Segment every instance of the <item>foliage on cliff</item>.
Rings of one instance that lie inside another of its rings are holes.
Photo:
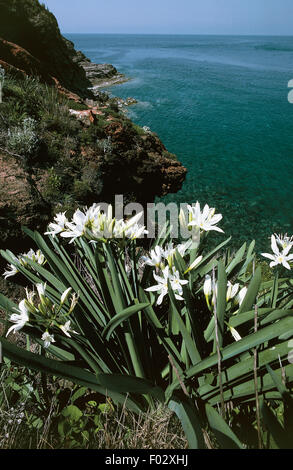
[[[114,194],[124,194],[125,201],[151,202],[155,197],[179,190],[185,177],[186,169],[170,155],[156,135],[144,132],[119,111],[115,101],[102,94],[93,107],[71,101],[54,87],[42,84],[38,79],[28,77],[23,79],[6,75],[3,92],[3,102],[0,108],[0,162],[1,166],[0,179],[0,221],[1,227],[0,242],[2,247],[13,245],[12,240],[17,244],[21,225],[27,225],[33,228],[43,229],[52,215],[57,210],[72,210],[78,205],[86,205],[99,201],[112,202]],[[74,111],[82,109],[80,115],[74,115]]]
[[[60,82],[62,86],[83,96],[89,96],[88,88],[90,84],[82,67],[75,63],[73,59],[76,53],[72,44],[61,35],[56,18],[48,10],[45,6],[40,4],[38,0],[4,0],[0,0],[0,36],[5,40],[20,46],[33,56],[36,61],[40,61],[42,65],[41,68],[42,76],[55,77]],[[1,50],[1,57],[4,61],[6,58]]]

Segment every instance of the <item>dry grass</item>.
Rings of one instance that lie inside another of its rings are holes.
[[[124,409],[114,417],[108,416],[105,417],[104,428],[97,434],[97,448],[104,449],[186,449],[188,444],[179,422],[176,417],[168,408],[159,405],[156,410],[136,415]]]
[[[102,420],[103,426],[82,448],[89,449],[188,449],[188,444],[181,427],[176,417],[170,410],[159,405],[157,410],[137,415],[128,411],[124,408],[111,413],[105,413]],[[55,449],[70,448],[70,442],[66,444],[61,442],[53,424],[54,418],[54,401],[51,404],[41,429],[33,429],[28,426],[26,416],[30,415],[26,407],[27,403],[22,403],[13,409],[8,402],[0,409],[0,449]]]

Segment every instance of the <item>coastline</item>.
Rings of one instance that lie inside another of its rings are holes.
[[[101,88],[105,88],[110,87],[115,85],[119,85],[127,82],[131,80],[131,78],[119,73],[119,74],[116,75],[110,78],[97,80],[93,81],[93,87],[89,88],[94,92],[94,90],[100,90]]]

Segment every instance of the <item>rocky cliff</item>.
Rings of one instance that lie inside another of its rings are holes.
[[[170,154],[156,135],[135,125],[121,110],[121,103],[102,92],[96,92],[95,97],[89,89],[102,81],[123,78],[112,65],[104,64],[92,64],[82,53],[75,50],[73,44],[62,36],[55,17],[36,0],[0,0],[0,64],[6,71],[3,92],[3,102],[0,106],[0,247],[7,247],[18,243],[21,225],[43,229],[57,210],[72,210],[78,205],[87,205],[100,200],[111,202],[115,194],[124,194],[126,201],[152,202],[156,196],[177,192],[181,188],[187,170]]]
[[[45,72],[48,76],[55,77],[60,83],[64,87],[83,96],[88,96],[87,88],[91,85],[90,84],[83,69],[78,64],[74,62],[73,58],[76,54],[73,46],[70,47],[70,43],[64,39],[60,32],[56,18],[42,5],[36,0],[0,0],[0,37],[23,48],[37,60],[42,63],[41,72],[42,79]]]

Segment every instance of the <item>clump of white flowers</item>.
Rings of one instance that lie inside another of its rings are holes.
[[[192,244],[191,240],[185,243],[177,245],[177,246],[172,243],[169,243],[164,247],[158,245],[150,251],[149,256],[143,256],[142,261],[147,265],[152,266],[163,270],[168,264],[171,269],[172,267],[174,258],[177,252],[183,258],[188,250]],[[202,257],[198,258],[198,263],[201,261]]]
[[[170,284],[175,296],[176,300],[184,300],[182,296],[183,292],[182,286],[188,284],[188,280],[181,280],[179,277],[179,273],[174,267],[171,271],[168,265],[162,270],[162,276],[156,275],[158,274],[153,273],[154,278],[157,282],[157,284],[146,289],[145,290],[149,292],[159,292],[160,294],[157,300],[157,305],[161,304],[165,295],[167,295],[169,288],[168,284]]]
[[[200,203],[197,201],[195,205],[187,205],[188,217],[186,218],[184,211],[181,209],[179,217],[180,224],[183,229],[191,231],[193,229],[202,232],[215,231],[219,232],[224,233],[222,229],[215,225],[222,220],[222,214],[215,214],[215,208],[211,208],[206,204],[201,212]]]
[[[290,263],[293,259],[293,253],[289,253],[292,248],[293,244],[293,237],[288,237],[287,234],[283,235],[278,235],[276,234],[271,236],[271,248],[273,253],[262,253],[262,256],[267,258],[271,260],[270,267],[274,267],[278,265],[282,265],[284,267],[289,270],[291,269]]]
[[[4,278],[6,279],[15,275],[19,272],[18,267],[19,265],[24,267],[28,269],[32,269],[34,272],[34,268],[28,263],[28,259],[40,265],[44,265],[46,262],[46,260],[44,256],[40,250],[39,250],[35,252],[35,251],[31,249],[28,253],[26,253],[22,254],[17,257],[13,255],[12,255],[15,263],[13,264],[9,264],[6,269],[6,270],[3,274]]]
[[[210,275],[206,275],[204,284],[203,286],[203,290],[208,308],[212,311],[213,308],[217,301],[218,287],[217,282],[213,283],[212,279]],[[227,283],[226,302],[232,301],[240,306],[241,306],[247,292],[247,287],[240,288],[240,284],[238,283],[232,284],[229,280]]]
[[[157,305],[161,304],[165,295],[167,294],[170,286],[177,300],[184,300],[182,296],[183,294],[183,290],[182,286],[188,284],[188,281],[184,279],[180,279],[180,273],[176,268],[174,262],[177,253],[183,258],[184,258],[191,246],[192,242],[191,240],[185,243],[175,246],[173,243],[169,243],[165,248],[158,245],[152,250],[150,251],[149,256],[143,256],[142,259],[145,265],[151,266],[155,268],[153,275],[154,278],[157,282],[157,284],[146,289],[145,290],[149,292],[157,292],[160,294],[157,300]],[[186,274],[200,264],[203,258],[202,256],[198,256],[195,260],[189,267],[184,274]]]
[[[72,288],[68,288],[61,296],[59,303],[54,303],[47,294],[47,288],[46,284],[36,284],[38,299],[36,300],[36,292],[31,292],[26,289],[26,298],[20,302],[15,314],[10,315],[9,321],[14,324],[9,329],[6,336],[20,330],[26,325],[33,326],[34,324],[45,330],[41,338],[44,342],[44,347],[47,348],[55,341],[52,330],[61,330],[66,336],[71,337],[71,334],[79,334],[72,329],[69,317],[76,307],[78,300],[78,295],[74,292],[71,296]]]
[[[138,214],[126,221],[113,218],[113,210],[111,205],[108,206],[107,212],[103,211],[99,205],[95,204],[89,208],[82,211],[79,209],[75,211],[72,220],[69,221],[64,213],[58,213],[54,219],[54,222],[49,224],[48,231],[44,234],[54,236],[59,235],[64,238],[69,238],[71,244],[77,239],[82,237],[91,242],[107,242],[108,239],[124,239],[133,240],[139,238],[148,233],[144,226],[138,223],[142,216],[142,212]]]
[[[182,286],[189,282],[184,279],[180,279],[180,275],[175,266],[174,259],[177,253],[183,258],[193,250],[196,251],[199,246],[201,234],[204,232],[215,231],[223,233],[223,230],[219,228],[216,224],[221,221],[223,215],[215,213],[215,209],[210,207],[206,204],[201,212],[200,203],[198,202],[194,205],[187,205],[188,212],[187,217],[182,208],[180,212],[179,219],[180,226],[186,236],[190,233],[190,239],[185,243],[180,244],[176,246],[171,242],[166,247],[157,246],[151,250],[148,256],[141,257],[145,264],[154,267],[156,272],[152,273],[158,284],[153,286],[145,290],[151,292],[159,292],[160,294],[157,300],[157,305],[161,304],[164,296],[168,293],[168,286],[172,286],[171,287],[177,300],[184,300],[182,296],[183,292]],[[193,257],[190,257],[190,265],[183,275],[185,275],[200,264],[203,258],[202,256],[198,256],[192,261]],[[234,296],[234,291],[230,293]]]

